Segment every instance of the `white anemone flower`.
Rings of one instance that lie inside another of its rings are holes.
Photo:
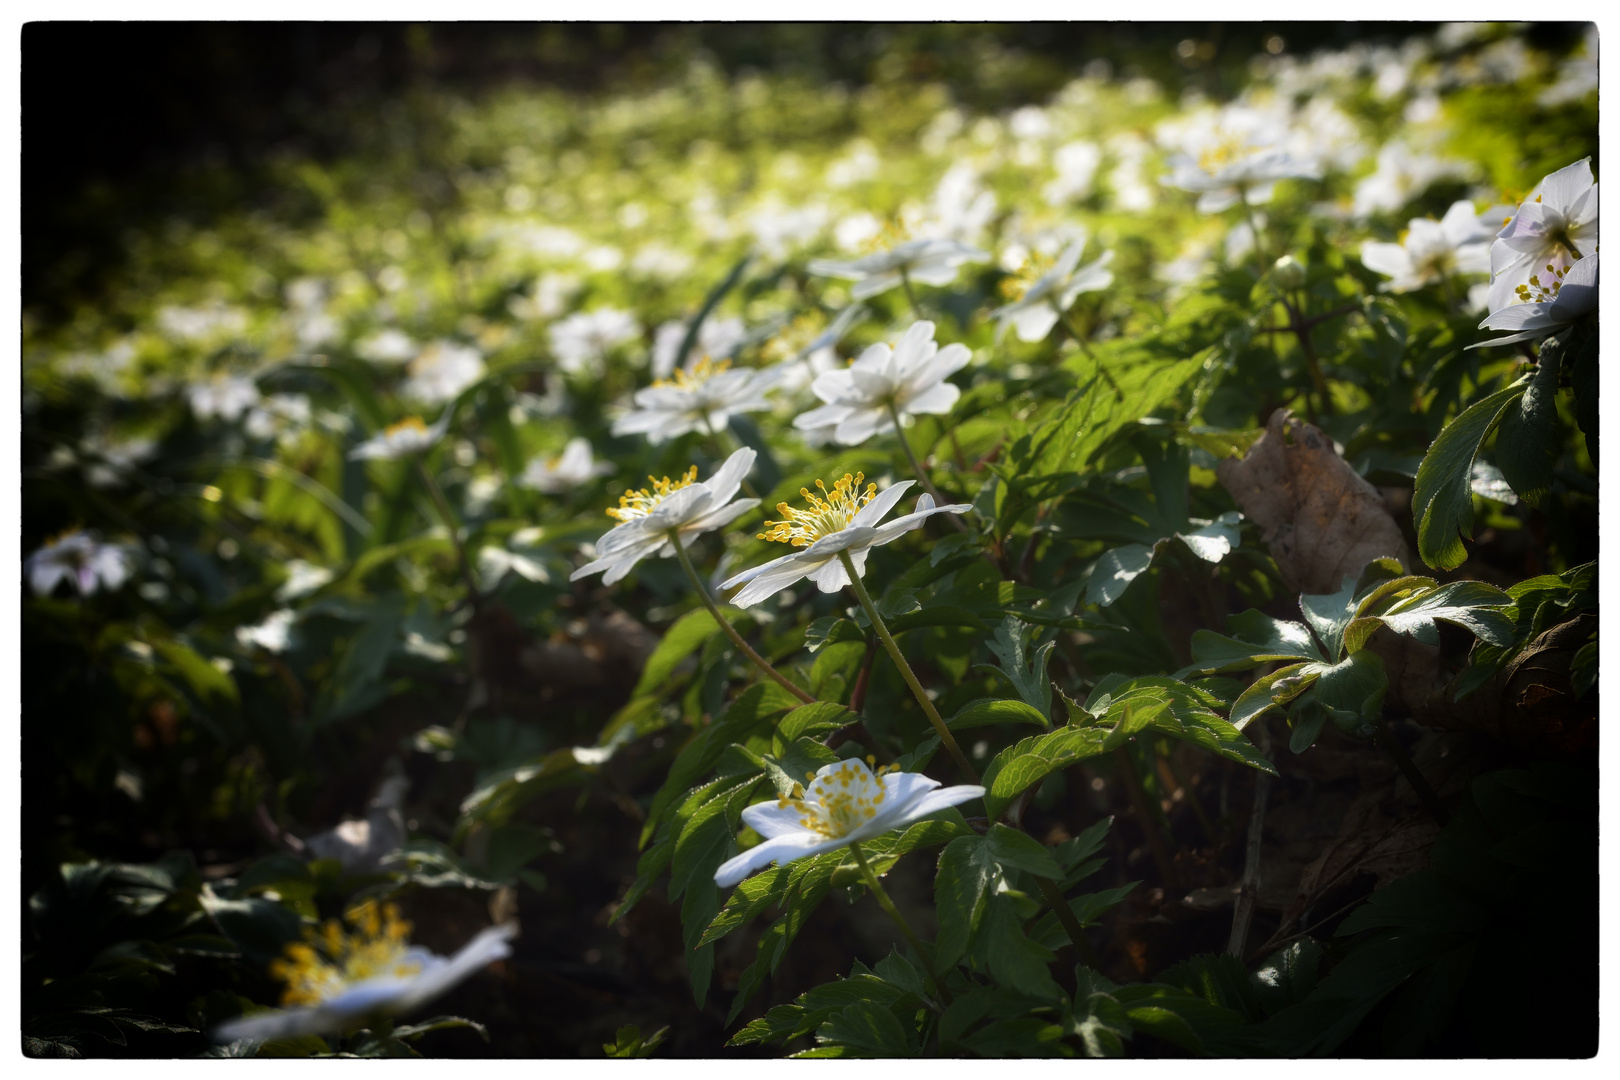
[[[847,369],[828,372],[814,379],[810,390],[826,404],[801,415],[792,422],[797,430],[813,432],[830,428],[833,439],[845,445],[857,445],[876,433],[894,430],[896,416],[948,413],[960,396],[960,389],[944,380],[968,364],[972,353],[958,342],[941,348],[933,341],[935,323],[923,319],[911,325],[894,348],[882,342],[870,346]]]
[[[290,644],[292,627],[297,618],[297,613],[291,609],[280,609],[270,614],[262,623],[236,627],[235,634],[237,641],[245,648],[258,646],[272,653],[283,653]]]
[[[858,300],[877,295],[902,284],[903,280],[935,286],[943,286],[955,280],[962,264],[987,260],[990,255],[976,247],[950,239],[918,239],[901,243],[890,249],[853,260],[814,259],[807,265],[810,274],[843,278],[856,282],[851,289],[852,298]]]
[[[417,355],[419,347],[413,339],[398,328],[384,327],[356,343],[355,352],[363,359],[376,364],[403,364]]]
[[[217,417],[228,422],[237,420],[245,411],[259,402],[260,395],[254,380],[248,377],[220,375],[193,385],[188,390],[189,401],[193,412],[200,421]]]
[[[597,558],[571,573],[570,582],[604,570],[603,583],[611,585],[624,577],[640,559],[651,556],[666,557],[676,554],[668,534],[675,530],[684,542],[701,533],[722,527],[758,505],[759,498],[733,499],[756,458],[755,450],[744,446],[733,453],[706,482],[698,482],[696,465],[678,480],[650,478],[651,488],[631,491],[621,497],[619,506],[606,512],[621,523],[603,535],[594,545]]]
[[[692,349],[684,356],[677,355],[686,332],[687,322],[675,319],[664,323],[656,330],[650,371],[656,380],[670,377],[678,365],[688,366],[702,356],[726,359],[748,338],[743,320],[739,318],[709,318],[702,323]]]
[[[1173,154],[1167,159],[1172,171],[1161,178],[1161,182],[1200,195],[1196,208],[1203,213],[1217,213],[1239,204],[1257,205],[1271,200],[1276,180],[1291,178],[1319,179],[1322,171],[1317,163],[1294,156],[1283,144],[1288,134],[1275,116],[1248,107],[1234,106],[1223,109],[1206,123],[1193,120],[1179,133],[1184,152]]]
[[[1545,284],[1538,281],[1527,301],[1493,311],[1479,324],[1481,328],[1515,331],[1508,336],[1495,338],[1468,346],[1472,348],[1542,339],[1596,309],[1598,297],[1598,254],[1592,254],[1575,262],[1567,271],[1556,271]]]
[[[355,447],[347,456],[352,460],[397,460],[428,449],[437,444],[447,432],[451,411],[447,408],[439,421],[430,427],[419,417],[411,416],[387,427],[379,434]]]
[[[71,530],[50,540],[25,560],[24,570],[35,593],[41,596],[49,595],[61,581],[66,580],[73,584],[81,596],[92,595],[100,586],[112,591],[120,587],[132,573],[132,560],[126,548],[120,545],[99,542],[91,533],[81,530]]]
[[[482,378],[487,370],[479,349],[447,341],[439,341],[430,344],[420,352],[407,368],[410,377],[401,388],[402,395],[408,399],[434,404],[450,401]]]
[[[882,525],[878,524],[915,482],[906,479],[878,492],[874,483],[862,490],[863,473],[838,479],[830,491],[820,479],[816,483],[820,496],[800,488],[810,508],[802,511],[784,502],[776,508],[785,520],[764,522],[768,529],[757,537],[787,543],[802,549],[737,574],[721,584],[723,590],[747,583],[730,601],[738,607],[751,607],[807,576],[824,593],[833,593],[851,583],[840,555],[847,550],[857,573],[863,573],[869,551],[921,526],[927,518],[939,513],[962,514],[972,508],[967,503],[936,506],[930,494],[920,496],[916,510]]]
[[[598,478],[612,473],[615,469],[610,462],[594,461],[590,444],[584,437],[575,437],[567,443],[562,454],[554,458],[538,458],[530,461],[517,482],[521,486],[550,494],[567,492]]]
[[[442,957],[409,943],[410,924],[399,919],[395,906],[367,902],[347,915],[354,931],[346,934],[336,920],[329,920],[321,933],[307,928],[304,942],[287,945],[285,957],[272,962],[271,973],[288,984],[281,1003],[290,1008],[244,1016],[218,1026],[212,1035],[220,1043],[340,1032],[376,1017],[399,1016],[431,1001],[492,962],[509,956],[516,927],[511,923],[485,928],[452,957]]]
[[[1111,250],[1105,250],[1099,258],[1083,267],[1078,266],[1088,238],[1083,233],[1069,244],[1052,267],[1030,284],[1018,300],[990,312],[988,317],[998,319],[997,340],[999,344],[1009,326],[1013,326],[1020,341],[1035,342],[1044,339],[1062,315],[1081,293],[1106,289],[1113,281],[1113,272],[1107,268],[1114,257]]]
[[[1413,151],[1405,141],[1397,139],[1385,144],[1378,152],[1374,172],[1360,179],[1353,194],[1352,217],[1364,219],[1376,213],[1397,211],[1438,180],[1462,178],[1469,170],[1465,163]]]
[[[763,842],[720,865],[714,876],[719,888],[731,887],[774,860],[780,865],[867,840],[983,795],[986,789],[976,784],[940,788],[940,782],[921,774],[880,768],[875,776],[864,761],[850,759],[819,768],[807,788],[795,783],[791,794],[743,809],[742,821],[765,838]]]
[[[641,331],[633,315],[626,311],[612,308],[604,308],[593,311],[576,313],[554,324],[549,331],[551,350],[562,370],[573,375],[588,368],[599,371],[606,353],[613,348],[636,337]]]
[[[1598,250],[1598,190],[1591,173],[1590,158],[1584,158],[1549,175],[1536,185],[1491,244],[1490,255],[1492,278],[1488,304],[1493,313],[1514,304],[1532,302],[1532,294],[1543,287],[1536,279],[1546,277],[1546,289],[1578,260]]]
[[[1392,279],[1381,286],[1382,291],[1407,292],[1462,274],[1489,272],[1489,229],[1482,225],[1470,201],[1458,199],[1439,222],[1426,218],[1410,220],[1407,234],[1400,243],[1364,242],[1359,256],[1367,268]]]
[[[729,360],[712,361],[706,356],[690,366],[676,369],[672,380],[661,379],[635,392],[633,399],[637,408],[616,420],[612,428],[613,435],[645,434],[652,443],[657,444],[694,430],[718,431],[725,427],[733,414],[762,410],[771,407],[765,395],[776,383],[776,374],[770,370],[733,369]]]

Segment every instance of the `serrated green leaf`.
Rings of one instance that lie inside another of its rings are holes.
[[[1462,539],[1472,539],[1472,468],[1480,447],[1509,405],[1524,393],[1530,380],[1527,376],[1469,406],[1445,428],[1429,447],[1416,476],[1412,506],[1419,539],[1419,554],[1428,565],[1449,570],[1461,564],[1468,555]]]
[[[1382,659],[1372,651],[1362,650],[1320,673],[1314,685],[1315,701],[1340,728],[1348,734],[1368,737],[1379,717],[1388,685]]]
[[[1057,880],[1062,878],[1063,873],[1051,850],[1027,834],[999,823],[992,826],[986,835],[986,854],[1004,867],[1019,869],[1048,879]]]
[[[947,719],[947,726],[954,730],[990,725],[1016,724],[1027,723],[1045,728],[1050,726],[1050,721],[1040,710],[1025,701],[1008,699],[980,698],[963,705],[953,716]]]
[[[1241,730],[1256,718],[1273,708],[1282,706],[1302,694],[1329,665],[1317,662],[1287,665],[1257,679],[1242,693],[1232,707],[1230,717],[1232,725]]]

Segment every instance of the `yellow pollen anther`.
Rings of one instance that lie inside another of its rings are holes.
[[[421,433],[426,433],[428,429],[424,421],[417,417],[411,416],[405,418],[394,424],[388,426],[384,432],[385,437],[392,437],[407,431]]]
[[[381,976],[404,978],[417,974],[421,967],[416,959],[407,959],[410,924],[400,919],[396,905],[367,901],[345,915],[354,932],[346,934],[337,920],[328,920],[320,929],[306,928],[303,941],[287,945],[284,957],[271,961],[270,974],[288,984],[281,1003],[289,1006],[318,1004],[357,982]]]
[[[660,480],[649,475],[650,489],[646,488],[630,491],[620,497],[619,506],[606,511],[607,515],[623,522],[646,517],[674,492],[687,487],[696,482],[697,466],[693,465],[680,479],[672,481],[667,476]]]
[[[765,521],[768,531],[757,534],[757,538],[789,543],[797,547],[804,547],[823,537],[847,528],[853,518],[877,494],[876,484],[869,484],[861,491],[864,473],[846,474],[828,490],[824,482],[818,479],[816,485],[820,495],[813,494],[804,487],[799,492],[809,505],[809,510],[799,510],[784,502],[777,505],[777,512],[785,518],[780,521]]]
[[[655,387],[676,387],[682,389],[694,389],[714,377],[728,370],[732,364],[728,358],[713,362],[706,354],[689,369],[676,368],[671,379],[658,379],[651,385]]]

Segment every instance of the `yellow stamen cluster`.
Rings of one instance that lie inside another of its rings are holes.
[[[606,511],[607,515],[623,522],[646,517],[674,492],[687,487],[696,482],[698,466],[694,465],[679,479],[672,481],[667,476],[661,479],[648,476],[651,487],[629,491],[620,497],[619,506]]]
[[[808,791],[796,782],[790,795],[778,797],[779,808],[795,807],[800,813],[799,826],[830,839],[842,838],[873,819],[887,796],[879,778],[894,766],[879,767],[875,773],[859,760],[849,759],[822,775],[807,773],[807,779],[812,781]]]
[[[706,354],[690,370],[683,368],[676,368],[671,379],[660,379],[651,384],[655,387],[674,387],[687,390],[694,389],[714,377],[728,370],[732,364],[728,358],[713,362]]]
[[[1200,152],[1198,162],[1200,169],[1213,175],[1226,166],[1248,156],[1249,148],[1241,138],[1228,135],[1215,145],[1207,148]]]
[[[823,537],[845,529],[857,512],[875,496],[877,489],[874,483],[861,490],[864,473],[846,474],[829,491],[822,480],[815,481],[821,497],[802,487],[799,494],[809,503],[809,510],[797,509],[784,502],[778,504],[777,511],[786,519],[781,521],[764,521],[769,531],[757,534],[757,538],[789,543],[798,547],[804,547]]]
[[[346,914],[354,932],[346,934],[338,920],[328,920],[320,929],[306,928],[303,942],[286,946],[286,957],[271,961],[270,974],[288,984],[281,1003],[290,1006],[314,1005],[332,997],[358,982],[380,976],[406,978],[420,972],[420,962],[407,958],[411,924],[400,919],[396,905],[367,901]]]
[[[1567,272],[1567,268],[1555,269],[1554,264],[1546,264],[1545,268],[1553,277],[1548,285],[1543,285],[1539,274],[1529,276],[1528,284],[1521,284],[1516,287],[1515,292],[1521,302],[1529,303],[1540,302],[1550,302],[1556,299],[1561,288],[1562,280]]]
[[[405,418],[394,424],[388,426],[384,433],[385,437],[390,438],[409,432],[425,434],[428,429],[424,421],[419,417],[411,416]]]
[[[1000,292],[1008,301],[1016,301],[1023,298],[1034,284],[1051,269],[1056,261],[1037,252],[1032,254],[1016,272],[1003,279],[998,286]]]
[[[873,254],[891,249],[910,239],[909,231],[897,218],[885,221],[878,233],[866,241],[862,248],[863,254]]]
[[[766,358],[775,361],[787,360],[798,353],[816,337],[818,332],[818,319],[807,312],[796,317],[764,346],[763,352]]]

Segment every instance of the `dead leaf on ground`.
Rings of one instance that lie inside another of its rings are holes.
[[[1216,474],[1246,515],[1262,526],[1262,536],[1288,585],[1297,592],[1320,594],[1336,592],[1344,575],[1357,575],[1369,560],[1390,555],[1411,566],[1408,548],[1378,489],[1359,475],[1335,450],[1332,440],[1319,429],[1294,417],[1288,409],[1273,412],[1266,431],[1243,459],[1226,458],[1217,465]]]

